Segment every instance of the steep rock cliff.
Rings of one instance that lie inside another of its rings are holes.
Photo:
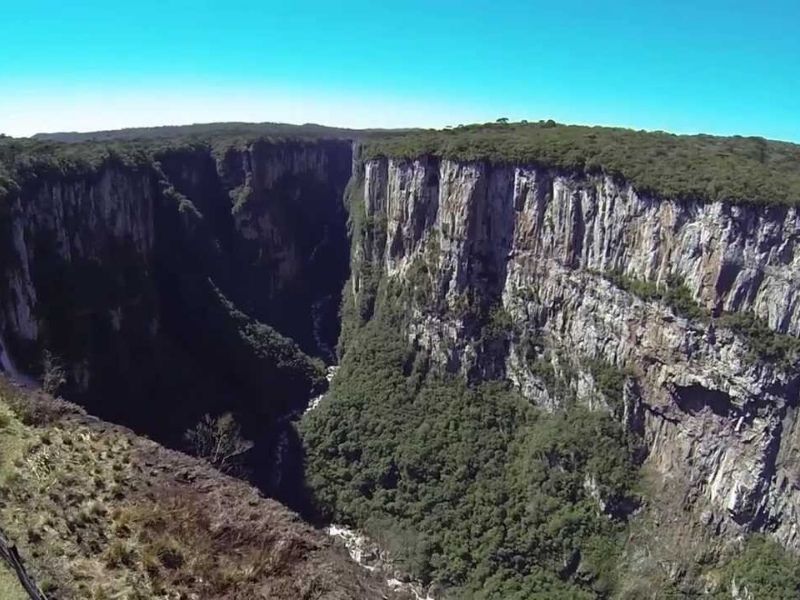
[[[735,540],[740,533],[763,531],[798,551],[798,337],[800,333],[798,211],[784,196],[777,205],[666,199],[640,191],[620,176],[524,163],[386,158],[353,161],[350,141],[261,141],[249,143],[177,143],[85,164],[22,162],[0,179],[0,331],[3,368],[39,375],[44,349],[64,360],[68,371],[64,393],[99,414],[174,443],[203,413],[233,410],[242,419],[245,436],[256,441],[250,466],[272,465],[276,455],[296,454],[289,484],[269,469],[257,469],[264,489],[294,497],[309,482],[350,525],[399,525],[400,545],[421,559],[414,567],[460,593],[467,584],[491,597],[528,591],[608,595],[613,588],[619,536],[637,507],[629,492],[639,458],[667,494],[642,494],[645,511],[686,525],[696,539]],[[345,287],[339,352],[344,358],[340,380],[358,383],[322,402],[306,440],[317,470],[304,482],[300,446],[288,421],[323,383],[321,366],[308,355],[331,359],[339,328],[336,310],[349,267],[342,194],[349,200],[351,278]],[[672,581],[699,555],[679,556],[664,568]],[[578,453],[588,431],[598,448]],[[435,535],[413,531],[420,523],[438,526]],[[526,401],[503,386],[482,383],[509,380]],[[393,319],[379,320],[392,300]],[[591,470],[606,467],[605,481]]]
[[[646,440],[647,464],[678,489],[686,508],[715,532],[767,531],[788,548],[800,549],[796,527],[800,498],[796,473],[798,381],[795,335],[800,334],[800,272],[799,215],[796,207],[665,200],[639,193],[630,185],[608,176],[522,165],[497,165],[426,158],[406,160],[380,158],[366,161],[354,174],[352,207],[362,231],[353,250],[353,276],[347,292],[351,302],[368,320],[381,277],[407,289],[411,302],[406,336],[412,345],[428,350],[439,369],[460,372],[471,381],[507,377],[532,401],[551,410],[572,398],[596,403],[598,398]],[[650,290],[670,286],[684,293],[688,315],[659,295],[637,294],[628,282]],[[624,376],[620,399],[603,395],[597,364]],[[759,322],[759,335],[789,349],[785,355],[765,354],[763,345],[742,322]],[[738,321],[728,313],[749,315]]]

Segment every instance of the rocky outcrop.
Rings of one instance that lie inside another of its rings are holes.
[[[403,269],[404,261],[424,244],[432,230],[442,234],[443,256],[451,255],[453,274],[441,283],[456,292],[471,277],[480,277],[479,266],[486,272],[511,269],[524,259],[551,260],[574,269],[619,271],[629,276],[658,281],[672,274],[680,275],[701,305],[732,311],[750,311],[765,318],[774,329],[800,335],[800,236],[800,215],[795,207],[713,203],[672,202],[640,195],[630,186],[606,176],[566,174],[542,169],[422,159],[415,161],[368,161],[364,166],[366,213],[385,212],[388,232],[386,262],[390,275]],[[481,265],[466,265],[457,259],[480,252]]]
[[[662,200],[641,194],[624,182],[600,174],[567,173],[534,166],[495,165],[423,158],[414,161],[387,159],[367,160],[354,174],[359,185],[352,210],[363,211],[365,222],[385,228],[379,235],[369,232],[355,248],[350,294],[365,295],[367,276],[377,269],[411,298],[408,340],[429,351],[440,369],[461,371],[469,379],[509,377],[528,398],[551,410],[573,398],[614,411],[647,441],[648,463],[683,494],[686,507],[716,532],[769,531],[785,546],[800,550],[795,522],[800,505],[796,414],[800,371],[791,356],[781,361],[759,359],[758,342],[717,315],[739,312],[761,318],[773,332],[800,335],[800,215],[795,207]],[[693,309],[688,315],[656,297],[634,293],[637,287],[620,285],[620,279],[655,288],[678,281]],[[619,398],[609,398],[599,383],[598,364],[625,375]]]

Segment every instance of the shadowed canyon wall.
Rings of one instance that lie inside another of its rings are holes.
[[[108,159],[94,167],[65,170],[37,168],[22,171],[4,199],[2,222],[2,290],[0,322],[5,355],[12,357],[20,371],[39,376],[45,349],[65,363],[66,380],[61,392],[100,415],[173,442],[204,413],[232,410],[248,417],[242,421],[251,438],[262,434],[263,424],[300,407],[325,380],[321,360],[331,361],[337,337],[340,290],[348,274],[347,216],[340,200],[351,169],[351,142],[325,140],[314,142],[259,142],[213,149],[203,144],[155,153],[155,157],[137,162]]]

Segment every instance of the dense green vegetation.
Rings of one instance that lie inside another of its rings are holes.
[[[800,560],[789,554],[775,542],[761,535],[754,535],[747,539],[743,551],[725,566],[723,571],[727,584],[728,598],[734,583],[739,590],[740,597],[763,598],[773,600],[793,600],[800,597]]]
[[[587,598],[607,595],[614,587],[614,564],[621,548],[622,522],[616,518],[629,505],[637,470],[623,429],[608,415],[573,406],[563,413],[543,415],[501,382],[488,382],[472,388],[456,377],[441,379],[426,373],[426,355],[409,350],[400,335],[399,321],[384,312],[382,305],[349,346],[330,397],[301,424],[307,450],[307,476],[323,515],[363,527],[402,560],[403,565],[422,580],[438,582],[456,598]]]
[[[660,301],[668,305],[675,313],[690,319],[707,319],[711,313],[696,302],[688,288],[681,279],[675,276],[670,276],[661,284],[648,280],[633,278],[618,272],[611,271],[600,274],[616,286],[646,301]]]
[[[68,173],[72,169],[94,165],[105,160],[116,160],[129,164],[141,164],[149,155],[168,148],[210,145],[216,148],[235,146],[258,139],[288,140],[357,139],[363,141],[363,157],[370,158],[384,155],[409,158],[425,155],[464,160],[486,160],[495,163],[530,163],[572,171],[604,172],[630,181],[637,189],[667,198],[710,200],[730,200],[759,203],[800,204],[800,145],[752,137],[682,136],[661,132],[648,132],[617,128],[562,125],[551,121],[477,124],[442,130],[353,130],[308,124],[299,126],[276,123],[216,123],[187,126],[171,126],[85,133],[42,134],[30,139],[0,137],[0,164],[5,164],[8,175],[18,170],[52,168]],[[0,166],[0,187],[3,183],[3,174]]]
[[[680,136],[662,132],[648,132],[617,128],[562,125],[548,121],[535,123],[501,123],[461,126],[453,129],[419,131],[386,139],[376,138],[365,143],[364,157],[389,156],[407,158],[429,155],[468,161],[484,160],[496,163],[529,163],[573,171],[603,172],[626,179],[642,192],[650,192],[669,199],[730,200],[760,203],[800,204],[800,145],[750,137],[719,137],[707,135]]]
[[[315,139],[330,138],[349,139],[357,137],[396,135],[401,134],[405,130],[383,130],[379,129],[361,130],[326,126],[310,123],[301,125],[267,122],[258,123],[236,122],[219,122],[192,125],[141,127],[83,133],[73,132],[42,133],[34,135],[32,139],[66,142],[105,141],[112,140],[138,140],[168,138],[189,138],[204,139],[226,137],[245,137],[250,138],[267,136],[274,137],[308,138]]]
[[[769,327],[765,321],[750,313],[726,313],[717,320],[719,326],[728,328],[745,337],[750,349],[749,357],[775,363],[783,368],[788,368],[794,365],[800,355],[800,339],[792,335],[778,333]]]
[[[583,361],[591,374],[598,389],[609,404],[615,415],[622,416],[623,406],[622,402],[624,386],[627,378],[633,375],[631,369],[621,369],[602,360],[596,359],[592,359]]]
[[[145,142],[120,142],[67,144],[45,140],[6,138],[0,140],[0,184],[4,170],[7,181],[13,179],[18,183],[48,176],[66,176],[95,171],[99,166],[111,162],[134,168],[142,168],[150,165],[153,153],[166,146],[175,147],[178,142],[166,141],[161,144],[149,144]]]
[[[236,137],[223,136],[210,138],[187,137],[97,141],[88,141],[76,143],[65,143],[47,140],[25,139],[14,139],[0,140],[0,186],[2,182],[3,169],[7,174],[5,179],[20,183],[46,177],[67,177],[83,175],[95,172],[105,164],[118,164],[130,169],[149,169],[165,154],[183,153],[190,154],[198,150],[210,150],[216,156],[221,156],[231,148],[243,148],[257,141],[292,143],[298,144],[311,143],[315,140],[295,137]]]

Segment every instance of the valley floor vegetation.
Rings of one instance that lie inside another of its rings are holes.
[[[437,592],[436,598],[466,600],[600,598],[680,597],[699,592],[715,598],[730,598],[733,589],[750,591],[754,598],[794,598],[800,591],[800,580],[793,556],[765,537],[748,537],[739,545],[699,540],[694,553],[677,562],[698,561],[685,572],[668,574],[652,557],[645,573],[632,557],[649,550],[638,546],[640,538],[658,544],[660,527],[671,527],[658,512],[658,499],[640,477],[643,441],[622,425],[623,390],[627,373],[600,361],[583,361],[602,396],[595,404],[611,410],[592,410],[559,387],[551,364],[541,361],[540,378],[566,405],[550,414],[526,401],[506,380],[467,384],[460,375],[433,374],[425,351],[412,347],[403,335],[408,317],[404,302],[427,302],[401,293],[366,261],[359,273],[360,293],[344,295],[342,363],[326,399],[299,424],[306,451],[306,476],[320,516],[364,530],[395,558],[403,568]],[[606,273],[613,284],[648,301],[664,302],[679,315],[707,322],[710,312],[696,304],[681,281],[671,279],[662,285]],[[716,321],[746,337],[757,358],[791,359],[795,352],[789,335],[763,333],[764,325],[747,316],[725,315]],[[483,315],[482,343],[514,328],[508,314],[496,307]],[[355,243],[369,245],[380,232],[355,220]],[[685,499],[676,499],[678,515]]]
[[[607,595],[614,589],[615,563],[624,542],[624,509],[634,501],[637,468],[632,459],[631,441],[610,415],[577,407],[550,416],[539,411],[500,381],[469,387],[457,378],[441,379],[425,374],[424,357],[409,352],[391,320],[375,319],[366,325],[344,358],[329,398],[301,424],[308,453],[308,483],[316,494],[319,511],[336,521],[360,525],[402,561],[403,566],[426,583],[433,582],[456,598],[588,598]]]
[[[714,598],[730,598],[733,589],[746,590],[754,597],[787,600],[800,595],[800,569],[796,558],[769,539],[758,535],[745,538],[740,545],[699,545],[691,572],[669,576],[659,570],[643,572],[629,558],[643,550],[636,542],[646,527],[655,528],[651,542],[659,545],[659,527],[671,527],[647,508],[656,499],[639,477],[640,440],[625,430],[613,414],[574,404],[551,415],[538,409],[503,382],[493,381],[470,387],[459,378],[435,376],[427,371],[425,354],[411,349],[399,334],[399,325],[380,311],[354,335],[327,398],[299,424],[306,447],[307,479],[322,517],[364,530],[394,557],[403,568],[437,591],[437,598],[467,600],[505,600],[607,598],[675,597],[698,592]],[[604,366],[588,364],[604,396],[621,395],[621,377]]]

